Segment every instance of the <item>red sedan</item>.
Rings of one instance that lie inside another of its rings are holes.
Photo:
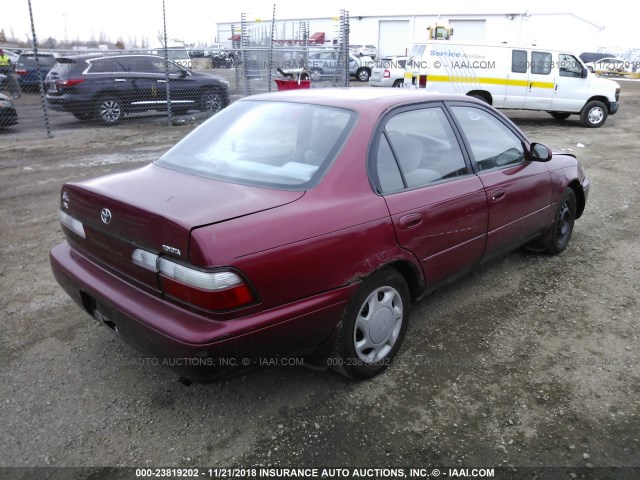
[[[564,250],[586,203],[589,182],[574,155],[553,153],[544,145],[529,142],[516,126],[491,107],[468,97],[433,95],[399,89],[311,89],[250,96],[217,114],[150,165],[127,172],[65,184],[61,190],[60,218],[67,241],[51,250],[51,262],[57,281],[91,316],[143,352],[160,359],[188,380],[207,381],[228,367],[251,366],[292,355],[329,366],[352,378],[368,378],[383,370],[399,350],[408,325],[411,301],[486,261],[526,245],[555,255]]]

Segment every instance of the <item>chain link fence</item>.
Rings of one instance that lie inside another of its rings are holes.
[[[203,121],[240,97],[280,89],[348,86],[351,78],[367,80],[372,66],[349,54],[349,18],[347,10],[341,11],[332,42],[318,41],[309,37],[308,22],[300,21],[294,35],[284,38],[276,33],[275,5],[273,19],[258,25],[247,21],[243,13],[239,25],[232,27],[230,47],[210,51],[171,46],[155,48],[146,46],[126,48],[123,42],[101,45],[85,41],[83,45],[61,45],[49,39],[38,46],[37,31],[33,27],[31,43],[6,44],[6,50],[16,52],[18,56],[12,60],[13,69],[0,78],[0,87],[8,97],[2,100],[3,110],[0,114],[0,129],[7,131],[28,129],[36,135],[46,134],[50,136],[63,129],[124,125],[131,127],[146,125],[172,125]],[[29,12],[37,20],[38,11]],[[165,16],[164,40],[167,46]],[[11,117],[18,123],[3,119]]]

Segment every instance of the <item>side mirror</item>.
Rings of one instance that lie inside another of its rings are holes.
[[[581,78],[587,78],[588,74],[587,68],[586,67],[582,67],[581,72]]]
[[[546,145],[539,143],[532,143],[530,147],[530,156],[532,160],[545,162],[550,160],[552,157],[552,153],[550,149]]]

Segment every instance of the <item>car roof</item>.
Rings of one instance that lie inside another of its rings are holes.
[[[65,55],[57,58],[61,58],[68,59],[79,61],[84,61],[100,59],[104,58],[123,57],[133,57],[137,56],[159,58],[165,58],[160,56],[149,53],[140,53],[118,52],[104,52],[102,53],[79,54]]]
[[[466,101],[470,103],[484,103],[464,95],[458,94],[443,94],[432,92],[427,92],[411,89],[343,88],[317,88],[282,91],[255,95],[241,99],[240,101],[252,101],[256,100],[263,101],[273,101],[306,103],[350,109],[356,111],[369,111],[373,109],[383,111],[394,106],[429,101]]]

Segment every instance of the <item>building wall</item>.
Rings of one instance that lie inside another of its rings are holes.
[[[579,53],[585,51],[595,51],[600,41],[601,29],[596,25],[570,14],[517,14],[506,14],[442,15],[440,19],[449,21],[454,25],[454,35],[452,40],[487,43],[535,44],[550,48],[563,49]],[[382,55],[405,53],[398,50],[397,42],[387,50],[385,45],[379,45],[380,35],[380,22],[389,21],[405,21],[407,26],[406,43],[407,50],[415,42],[424,42],[427,38],[427,27],[436,23],[440,17],[434,15],[393,15],[389,16],[350,16],[350,44],[371,44],[377,46]],[[325,32],[327,40],[338,40],[339,20],[330,18],[307,19],[310,34],[319,31]],[[300,20],[276,20],[276,39],[292,38],[299,29]],[[249,23],[249,27],[255,38],[269,38],[271,22]],[[230,46],[231,23],[219,23],[217,42]],[[240,22],[233,23],[239,30]]]

